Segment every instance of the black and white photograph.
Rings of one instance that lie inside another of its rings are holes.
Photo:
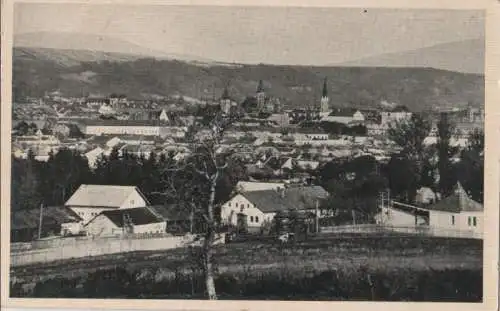
[[[472,9],[437,9],[356,7],[256,6],[65,3],[13,3],[10,163],[10,190],[10,210],[9,298],[28,298],[176,300],[319,301],[484,302],[483,244],[485,239],[485,98],[486,10]]]

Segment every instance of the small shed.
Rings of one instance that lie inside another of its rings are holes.
[[[166,222],[163,218],[148,207],[139,207],[137,208],[111,210],[107,210],[103,211],[92,219],[85,225],[85,229],[88,235],[95,236],[108,236],[134,234],[158,234],[166,232]]]

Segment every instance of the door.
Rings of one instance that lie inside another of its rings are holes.
[[[238,213],[237,216],[237,232],[240,233],[246,233],[247,231],[247,220],[248,216],[242,213]]]

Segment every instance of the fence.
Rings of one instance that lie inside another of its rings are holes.
[[[433,237],[464,238],[473,239],[483,239],[483,235],[482,232],[472,231],[465,231],[445,229],[427,226],[393,226],[374,224],[361,224],[359,225],[349,225],[326,227],[321,227],[321,232],[328,233],[352,233],[375,234],[394,233],[414,235],[419,235]]]
[[[23,250],[13,243],[11,247],[12,251],[10,256],[11,266],[16,266],[27,265],[37,263],[45,263],[65,259],[85,257],[136,251],[150,251],[171,249],[196,244],[200,245],[201,241],[195,242],[195,235],[175,236],[167,235],[169,236],[151,237],[147,238],[142,236],[122,238],[118,237],[100,238],[86,238],[82,237],[74,238],[63,238],[44,241],[38,241],[31,243],[22,243],[23,245],[28,244],[33,244],[27,251],[25,245]],[[224,243],[224,236],[222,235],[217,237],[215,244],[219,244]]]

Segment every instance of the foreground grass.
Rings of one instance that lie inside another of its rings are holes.
[[[247,299],[384,300],[425,300],[480,301],[482,296],[482,242],[473,240],[384,236],[380,237],[367,237],[354,235],[334,238],[326,236],[318,237],[293,245],[284,246],[258,241],[218,246],[216,250],[217,288],[222,299]],[[180,298],[203,298],[203,285],[200,269],[190,249],[176,249],[162,252],[139,252],[78,259],[15,268],[11,270],[11,296],[48,297]]]

